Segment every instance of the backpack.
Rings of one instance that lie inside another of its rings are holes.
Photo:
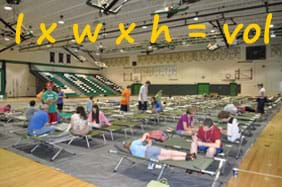
[[[164,131],[158,130],[153,130],[155,131],[151,131],[149,132],[150,138],[151,139],[162,142],[166,141],[168,139],[168,135],[163,132]]]

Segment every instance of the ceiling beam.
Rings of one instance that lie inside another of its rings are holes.
[[[216,20],[216,23],[219,30],[224,40],[226,47],[229,48],[229,45],[226,38],[221,26],[219,20]]]
[[[10,25],[12,24],[10,24],[4,20],[5,19],[0,18],[0,22],[1,22],[15,34],[16,34],[16,30]],[[20,35],[21,39],[25,39],[24,35],[21,33]]]

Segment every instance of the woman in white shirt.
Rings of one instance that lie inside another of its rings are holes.
[[[76,113],[74,113],[71,117],[71,133],[77,135],[87,135],[91,130],[92,129],[88,126],[87,115],[84,108],[85,107],[79,106],[76,109]]]
[[[221,120],[223,122],[227,123],[227,140],[231,142],[234,142],[239,139],[241,135],[240,133],[239,124],[237,120],[238,119],[236,119],[230,115],[230,113],[225,111],[221,111],[218,115],[219,120]]]

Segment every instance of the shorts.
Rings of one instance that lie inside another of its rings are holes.
[[[151,159],[158,159],[158,156],[159,158],[161,152],[161,148],[154,146],[148,146],[146,149],[145,153],[145,157]]]
[[[53,112],[55,113],[48,113],[49,123],[56,122],[57,122],[57,112]]]
[[[148,110],[147,109],[147,101],[144,101],[143,105],[141,101],[139,101],[138,104],[138,109],[144,111]]]
[[[176,134],[181,135],[186,134],[184,132],[186,131],[183,130],[176,130]]]
[[[63,110],[63,103],[59,104],[57,104],[57,109],[59,110]]]
[[[198,150],[206,152],[207,151],[209,147],[207,146],[198,146]],[[222,152],[223,152],[223,148],[219,147],[221,148],[216,148],[216,154],[218,154]]]
[[[128,105],[121,105],[120,107],[120,111],[128,112]]]

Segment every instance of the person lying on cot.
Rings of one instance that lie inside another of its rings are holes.
[[[252,108],[252,107],[245,105],[241,105],[237,102],[234,102],[234,104],[232,103],[226,105],[223,110],[224,111],[228,112],[234,115],[239,113],[250,112],[254,112],[252,113],[256,112],[255,109]]]
[[[28,126],[27,131],[29,135],[33,136],[37,136],[52,132],[55,130],[54,128],[49,126],[48,121],[48,114],[49,106],[46,104],[44,104],[40,106],[40,110],[34,113],[34,114],[31,118],[28,124]]]
[[[10,113],[12,110],[12,108],[10,104],[8,104],[4,106],[0,106],[0,113]]]
[[[193,134],[192,129],[193,116],[195,112],[195,109],[189,108],[188,108],[184,114],[180,117],[177,123],[176,129],[176,133],[182,135],[191,135]]]
[[[84,108],[85,107],[79,106],[76,108],[76,112],[71,116],[71,127],[70,132],[75,135],[86,135],[91,131],[91,127],[89,127],[87,119],[87,115]]]
[[[210,118],[206,118],[203,122],[203,126],[200,127],[197,133],[197,135],[193,135],[192,138],[192,140],[190,152],[192,154],[197,154],[198,150],[207,152],[206,153],[206,156],[209,157],[213,157],[217,154],[222,152],[223,150],[221,140],[221,134],[220,130],[217,126],[213,124],[213,122]]]
[[[88,121],[90,124],[88,125],[98,128],[100,128],[105,125],[106,126],[111,126],[111,124],[102,111],[100,111],[98,105],[96,104],[94,104],[92,108],[92,112],[88,115]]]
[[[236,119],[230,115],[230,113],[225,111],[221,111],[218,115],[218,119],[221,121],[225,123],[227,123],[227,137],[228,141],[233,142],[234,142],[239,139],[241,135],[240,133],[239,124],[237,120],[238,119]]]
[[[150,159],[163,160],[191,160],[196,159],[196,154],[191,154],[189,153],[166,149],[155,146],[152,145],[152,140],[150,139],[150,135],[149,133],[145,133],[141,138],[128,143],[124,144],[124,148],[126,148],[133,156]]]
[[[152,109],[152,113],[160,113],[162,110],[162,106],[160,102],[160,101],[157,100],[156,97],[152,97],[151,99]]]

